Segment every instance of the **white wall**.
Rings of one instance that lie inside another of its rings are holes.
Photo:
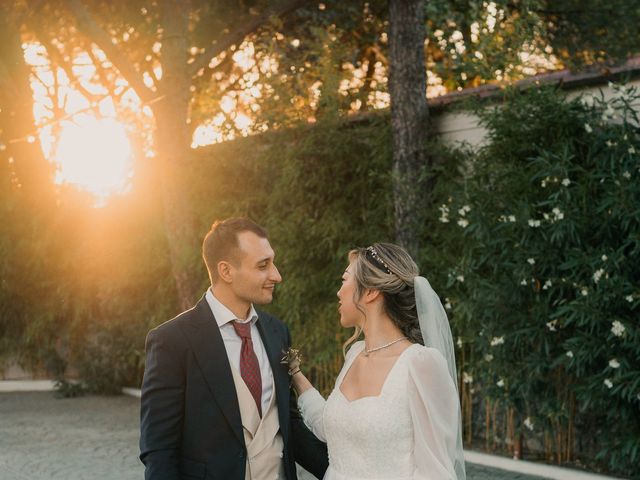
[[[451,145],[465,142],[474,147],[481,146],[486,139],[487,130],[478,124],[478,118],[472,114],[459,111],[453,111],[435,114],[433,118],[437,132],[441,135],[445,142]],[[599,97],[603,93],[605,100],[609,100],[615,95],[615,91],[606,84],[599,86],[574,89],[567,92],[568,98],[573,99],[580,95],[587,97],[590,95]],[[626,84],[627,87],[634,87],[640,90],[640,80],[636,80]],[[640,110],[640,104],[637,104],[635,109]]]

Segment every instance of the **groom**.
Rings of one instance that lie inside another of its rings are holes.
[[[145,466],[145,479],[150,480],[207,479],[236,480],[297,479],[295,461],[319,478],[323,476],[328,464],[326,445],[318,440],[304,425],[290,392],[287,366],[280,363],[283,353],[290,345],[290,335],[287,327],[278,319],[253,307],[272,302],[274,286],[281,280],[265,230],[248,219],[234,218],[214,223],[203,242],[203,255],[212,286],[194,307],[149,332],[146,343],[146,363],[142,387],[140,457]]]

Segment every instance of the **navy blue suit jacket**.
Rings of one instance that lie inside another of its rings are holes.
[[[206,479],[245,480],[246,451],[237,396],[229,362],[219,328],[204,296],[193,308],[150,331],[146,341],[146,360],[141,399],[141,419],[140,458],[145,465],[145,479],[151,480]],[[282,352],[290,347],[290,335],[287,327],[276,318],[259,310],[257,325],[273,371],[281,434],[284,442],[284,468],[288,480],[297,480],[295,461],[320,479],[328,467],[327,446],[318,440],[304,425],[290,389],[287,367],[281,364]]]

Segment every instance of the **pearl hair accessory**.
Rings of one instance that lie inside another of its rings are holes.
[[[380,258],[377,252],[373,246],[370,246],[366,248],[366,252],[370,254],[371,257],[374,261],[381,269],[385,270],[387,274],[392,274],[392,272],[388,265]]]

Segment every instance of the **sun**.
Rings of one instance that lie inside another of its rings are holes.
[[[60,135],[54,155],[56,166],[56,184],[69,183],[94,195],[98,204],[104,204],[109,196],[126,192],[130,186],[130,180],[132,173],[132,157],[131,146],[124,125],[111,117],[98,119],[90,115],[76,115],[73,122],[63,122]]]

